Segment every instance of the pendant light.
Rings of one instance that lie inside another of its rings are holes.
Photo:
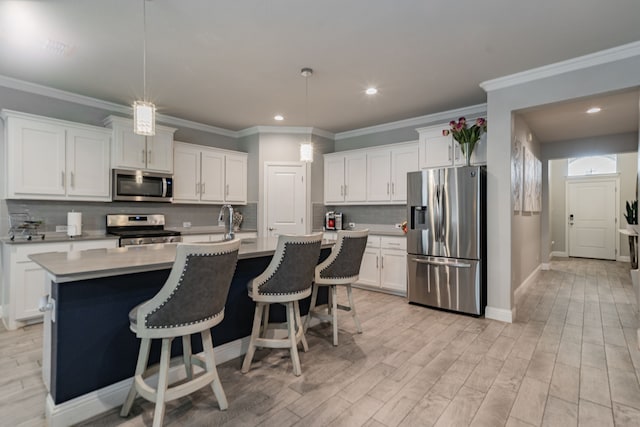
[[[300,143],[300,161],[305,162],[313,162],[313,145],[311,141],[304,141]],[[313,71],[311,68],[306,67],[301,69],[301,74],[305,79],[305,120],[307,124],[309,123],[308,114],[308,78],[312,75]]]
[[[155,135],[155,119],[156,109],[155,105],[147,100],[146,73],[146,0],[142,0],[143,8],[143,99],[133,102],[134,122],[134,133],[141,135],[150,136]]]

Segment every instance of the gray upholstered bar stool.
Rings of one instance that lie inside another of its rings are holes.
[[[350,311],[356,325],[357,332],[362,333],[361,326],[356,312],[352,294],[351,284],[358,280],[361,263],[368,236],[368,229],[355,231],[338,231],[336,242],[329,257],[316,267],[311,303],[308,315],[305,322],[305,332],[308,327],[312,317],[331,322],[333,327],[333,345],[338,346],[338,309]],[[322,286],[330,286],[327,306],[316,306],[318,288]],[[337,305],[337,286],[345,286],[350,306]]]
[[[321,248],[322,232],[303,236],[283,235],[279,236],[276,250],[270,263],[264,272],[249,282],[248,287],[249,296],[255,301],[256,305],[250,343],[242,367],[242,372],[247,373],[250,369],[256,347],[279,348],[289,348],[293,365],[293,371],[296,376],[302,375],[297,346],[302,341],[304,352],[308,349],[301,320],[298,301],[311,295],[311,288],[315,267],[318,262]],[[285,339],[267,338],[268,329],[269,307],[270,303],[279,303],[286,306],[286,312],[288,335]]]
[[[127,416],[138,393],[147,400],[156,402],[152,426],[162,426],[166,402],[182,397],[210,384],[222,411],[229,406],[217,372],[210,329],[224,319],[224,309],[229,289],[235,270],[240,240],[227,242],[211,244],[177,244],[176,257],[169,276],[160,291],[151,299],[135,307],[129,314],[130,328],[141,340],[141,344],[133,383],[121,410],[120,416]],[[168,374],[171,353],[171,341],[177,337],[182,337],[184,363],[188,381],[169,387]],[[161,354],[159,370],[154,367],[147,368],[151,339],[162,339]],[[190,336],[200,332],[204,351],[204,358],[192,354]],[[145,379],[158,370],[158,385],[156,389],[148,385]],[[193,364],[205,369],[194,377]]]

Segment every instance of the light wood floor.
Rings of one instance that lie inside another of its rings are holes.
[[[586,260],[555,260],[550,271],[541,272],[536,283],[521,295],[517,305],[517,322],[510,324],[441,312],[407,304],[402,298],[355,289],[356,301],[365,332],[359,336],[347,314],[340,321],[340,346],[332,347],[329,327],[311,328],[307,334],[310,351],[301,355],[303,376],[293,376],[286,351],[260,350],[249,375],[240,374],[240,358],[218,366],[230,407],[221,413],[209,388],[169,404],[165,424],[177,426],[374,426],[576,426],[640,426],[640,353],[637,346],[638,315],[626,263]],[[39,380],[41,326],[31,326],[15,332],[0,331],[0,425],[43,425],[44,390]],[[116,409],[85,423],[92,426],[150,426],[153,405],[138,399],[128,420],[119,417]]]

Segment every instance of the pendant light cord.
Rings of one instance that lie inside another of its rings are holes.
[[[147,103],[146,78],[146,37],[147,33],[146,26],[146,0],[142,0],[143,4],[143,101]]]

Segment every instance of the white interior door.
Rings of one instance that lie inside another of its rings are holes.
[[[569,243],[569,257],[579,257],[616,260],[616,245],[617,191],[617,178],[609,179],[567,182],[567,207]]]
[[[306,202],[306,164],[267,164],[265,166],[265,236],[276,236],[282,234],[305,234]]]

